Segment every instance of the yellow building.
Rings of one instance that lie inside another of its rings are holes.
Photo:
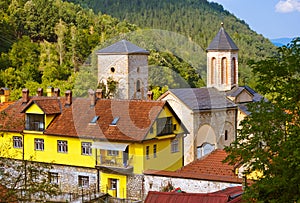
[[[22,98],[1,112],[0,127],[0,141],[2,145],[6,143],[13,158],[44,162],[53,164],[53,168],[49,174],[49,180],[59,184],[64,191],[75,191],[79,187],[87,189],[92,188],[119,198],[143,198],[142,187],[143,178],[142,171],[150,169],[174,171],[183,166],[183,137],[187,132],[185,128],[168,103],[161,101],[137,100],[110,100],[97,98],[94,92],[90,91],[90,98],[72,98],[72,92],[67,90],[64,97],[60,97],[58,89],[51,89],[49,96],[43,96],[42,89],[39,89],[38,96],[30,97],[28,89],[24,89]]]

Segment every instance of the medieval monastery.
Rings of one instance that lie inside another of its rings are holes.
[[[261,99],[260,95],[247,86],[243,87],[238,86],[238,48],[222,26],[217,34],[207,49],[207,87],[195,88],[170,89],[156,101],[151,100],[151,92],[148,92],[148,58],[149,52],[125,40],[120,41],[108,47],[97,51],[98,63],[98,81],[107,85],[108,78],[112,78],[118,82],[117,91],[113,99],[105,99],[101,90],[89,90],[89,98],[72,98],[72,91],[66,91],[64,96],[60,95],[60,89],[49,87],[44,93],[42,88],[37,91],[37,96],[30,96],[27,89],[23,90],[21,99],[9,105],[0,106],[1,115],[0,124],[0,142],[9,144],[11,153],[18,152],[16,159],[50,163],[54,166],[49,173],[49,181],[59,185],[63,193],[67,194],[76,193],[80,187],[87,191],[97,191],[101,193],[107,193],[114,197],[144,200],[148,191],[153,190],[155,176],[172,176],[171,172],[176,172],[178,178],[185,178],[178,175],[181,168],[185,166],[184,172],[194,163],[201,160],[211,153],[220,153],[224,156],[222,149],[236,139],[239,122],[248,114],[246,104]],[[201,188],[209,188],[209,192],[236,184],[242,184],[241,180],[227,167],[227,171],[231,177],[206,180],[205,185]],[[0,89],[1,103],[5,103],[8,94],[6,88]],[[156,171],[164,171],[161,175]],[[155,184],[162,184],[158,180]],[[193,180],[200,180],[192,177]]]

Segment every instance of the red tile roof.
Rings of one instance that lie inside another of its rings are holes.
[[[121,100],[109,100],[105,99],[97,100],[95,106],[91,106],[90,99],[84,98],[73,98],[72,105],[70,106],[65,106],[65,98],[49,97],[31,97],[29,101],[24,104],[22,98],[4,110],[2,114],[6,114],[0,120],[0,130],[21,132],[25,127],[24,123],[25,119],[25,112],[27,108],[34,103],[38,105],[46,114],[57,114],[56,116],[44,132],[44,134],[63,136],[81,137],[92,138],[103,140],[117,141],[142,141],[145,137],[150,129],[151,126],[159,114],[167,104],[165,101]],[[110,125],[115,117],[120,117],[116,125]],[[91,121],[96,116],[100,116],[96,123],[92,124]]]
[[[228,156],[224,150],[217,149],[211,153],[187,165],[176,171],[164,171],[150,170],[144,171],[144,174],[149,175],[165,176],[172,177],[190,179],[206,180],[223,182],[238,183],[242,183],[243,179],[239,178],[234,172],[234,167],[226,163],[221,162]]]
[[[150,191],[147,196],[144,202],[147,203],[170,203],[168,202],[177,203],[200,203],[198,202],[205,203],[234,203],[241,202],[241,196],[243,192],[242,187],[237,186],[239,187],[234,187],[212,193],[188,193],[166,192],[158,192]]]

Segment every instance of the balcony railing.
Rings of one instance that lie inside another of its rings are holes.
[[[127,159],[123,159],[125,158],[118,156],[114,156],[100,155],[98,156],[97,157],[97,167],[104,169],[110,169],[115,171],[119,171],[121,173],[132,173],[133,169],[132,162],[133,156]]]

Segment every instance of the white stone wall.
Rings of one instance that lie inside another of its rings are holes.
[[[238,54],[237,52],[223,51],[211,51],[207,52],[207,87],[214,87],[218,89],[220,91],[227,91],[231,89],[234,84],[233,83],[233,76],[235,75],[236,79],[236,84],[238,84]],[[227,60],[227,64],[226,62],[227,70],[226,68],[227,74],[227,79],[228,83],[226,84],[221,84],[221,67],[222,59],[224,56]],[[214,73],[214,83],[212,84],[211,78],[212,58],[216,58],[216,65]],[[233,68],[232,59],[235,58],[236,63],[235,65],[236,67],[235,74],[233,72]]]
[[[110,76],[114,80],[118,82],[118,86],[117,91],[114,98],[121,99],[147,99],[148,83],[148,55],[98,55],[98,82],[102,82],[106,83],[107,80]],[[138,80],[140,81],[141,91],[137,92],[136,85]]]
[[[97,184],[97,170],[95,169],[86,168],[78,167],[65,166],[61,165],[52,165],[53,168],[49,171],[54,173],[58,173],[59,178],[58,179],[58,184],[62,192],[69,193],[81,193],[80,189],[78,180],[79,180],[78,176],[88,176],[89,178],[89,187],[85,188],[85,190],[93,190],[96,188]]]
[[[169,181],[175,188],[180,187],[182,191],[184,191],[190,193],[208,193],[213,192],[224,189],[230,187],[237,186],[241,186],[242,184],[211,181],[203,180],[187,179],[170,177],[166,177],[149,175],[145,175],[144,178],[144,183],[145,191],[146,195],[149,191],[161,191],[162,186],[163,186],[167,185]]]

